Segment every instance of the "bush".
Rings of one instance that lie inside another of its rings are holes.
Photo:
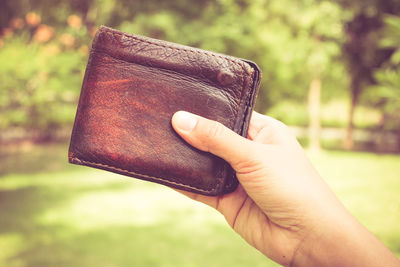
[[[60,127],[71,124],[73,120],[87,56],[87,48],[75,49],[63,47],[62,38],[55,38],[51,41],[44,44],[29,40],[29,34],[22,34],[17,37],[6,39],[3,46],[0,50],[0,78],[1,82],[0,99],[0,112],[5,114],[0,117],[0,130],[9,127],[19,127],[31,130],[37,130],[48,133]],[[72,42],[76,42],[74,37],[70,35]]]

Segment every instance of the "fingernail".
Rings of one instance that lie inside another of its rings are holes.
[[[183,111],[179,111],[177,112],[176,112],[173,119],[174,119],[174,123],[176,127],[183,131],[185,131],[189,132],[193,130],[196,125],[198,120],[196,116],[188,112]]]

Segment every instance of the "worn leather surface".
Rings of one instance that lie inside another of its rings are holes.
[[[260,72],[254,63],[228,56],[146,37],[126,34],[106,27],[100,27],[94,39],[83,83],[70,144],[69,159],[71,163],[90,166],[206,195],[218,195],[233,191],[238,183],[233,170],[225,161],[209,153],[200,151],[190,146],[175,133],[170,122],[172,115],[179,110],[185,110],[220,122],[243,136],[247,136],[249,122],[259,84]]]

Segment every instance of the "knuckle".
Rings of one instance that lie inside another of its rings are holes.
[[[249,173],[261,168],[262,165],[263,167],[264,162],[263,160],[264,156],[264,152],[262,147],[257,147],[253,144],[249,144],[246,148],[246,153],[244,153],[242,157],[238,157],[236,161],[232,163],[232,167],[236,170],[235,171],[241,174]]]
[[[217,139],[223,136],[223,135],[225,128],[222,124],[218,122],[215,122],[211,124],[207,127],[206,131],[206,135],[207,139],[212,140]]]
[[[238,175],[248,175],[257,173],[261,170],[264,169],[264,162],[261,158],[257,157],[252,157],[254,158],[250,158],[236,162],[235,166],[233,166],[235,170]]]

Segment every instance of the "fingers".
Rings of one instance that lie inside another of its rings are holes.
[[[226,160],[235,169],[238,163],[249,160],[249,158],[252,158],[255,145],[250,140],[246,139],[235,133],[220,123],[183,111],[179,111],[172,116],[172,125],[179,135],[186,141],[193,146],[201,150],[209,152]]]
[[[285,124],[280,121],[268,116],[253,111],[249,126],[248,137],[249,139],[259,143],[268,144],[290,144],[297,143],[295,136],[291,133],[289,129]]]
[[[252,114],[248,131],[248,137],[250,140],[254,140],[257,135],[260,131],[260,130],[266,126],[267,122],[264,117],[266,117],[257,112],[253,111]]]
[[[281,122],[269,116],[263,115],[253,110],[250,122],[250,129],[254,130],[257,132],[258,132],[263,128],[269,125],[271,126],[278,127],[279,127],[279,124],[283,124]]]

